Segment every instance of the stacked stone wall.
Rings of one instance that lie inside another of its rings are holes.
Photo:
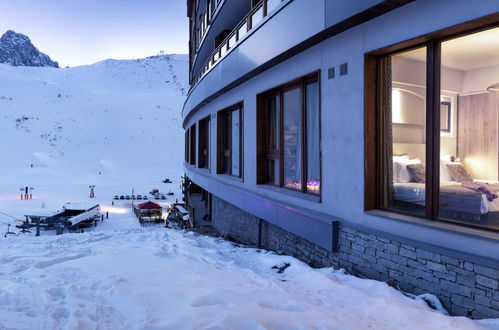
[[[499,318],[499,267],[493,268],[477,264],[464,259],[453,257],[364,232],[340,224],[339,233],[339,244],[337,252],[332,252],[272,224],[258,218],[213,195],[213,226],[221,234],[232,239],[251,245],[261,244],[261,247],[284,254],[291,255],[316,267],[326,267],[343,268],[354,275],[388,282],[406,292],[414,294],[431,293],[436,295],[451,314],[476,318]]]

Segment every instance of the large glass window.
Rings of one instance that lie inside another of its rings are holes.
[[[199,158],[198,165],[201,168],[210,168],[210,159],[209,155],[210,151],[210,121],[209,117],[199,121],[199,139],[198,143],[199,147],[198,152],[199,153],[198,160]]]
[[[190,150],[189,155],[190,153],[189,160],[189,164],[194,165],[196,164],[196,124],[195,124],[191,126],[189,130],[190,134],[190,143],[189,141]]]
[[[294,190],[316,194],[320,194],[320,120],[319,97],[319,85],[317,75],[300,79],[294,83],[280,87],[258,96],[258,122],[257,127],[258,147],[258,183],[270,184]]]
[[[380,74],[385,83],[380,106],[383,111],[383,119],[385,123],[385,129],[382,133],[386,143],[383,149],[382,159],[385,167],[383,182],[384,194],[384,207],[406,213],[425,216],[425,203],[426,177],[425,173],[426,147],[426,47],[421,47],[416,49],[385,57],[381,61]]]
[[[291,189],[300,190],[302,189],[301,170],[302,144],[301,146],[302,135],[301,100],[300,89],[298,85],[297,87],[284,92],[282,104],[283,108],[283,163],[284,186]]]
[[[306,85],[306,132],[307,132],[306,141],[307,177],[306,188],[307,186],[307,191],[314,193],[319,193],[320,189],[320,148],[319,150],[320,142],[319,136],[320,128],[319,103],[319,86],[318,82],[313,82]]]
[[[189,143],[189,130],[186,130],[185,133],[184,151],[185,158],[184,159],[187,164],[189,161],[189,152],[190,148]]]
[[[370,138],[378,141],[378,153],[373,157],[366,153],[366,196],[374,196],[373,206],[425,217],[432,220],[441,220],[490,229],[499,230],[499,54],[499,28],[493,28],[450,39],[431,39],[413,50],[394,53],[391,46],[389,55],[382,55],[366,60],[366,79],[371,79],[367,74],[371,71],[377,80],[376,88],[366,87],[366,115],[379,123],[373,126],[366,120],[366,144]],[[378,190],[370,190],[369,182],[377,182]],[[375,172],[370,172],[370,166],[378,168]],[[371,180],[370,174],[379,179]],[[374,110],[369,112],[370,103]]]
[[[265,140],[265,146],[266,150],[265,157],[266,175],[268,182],[275,185],[279,185],[280,179],[279,153],[280,137],[279,133],[280,129],[279,122],[279,103],[280,97],[277,95],[271,95],[265,100],[266,104],[264,112],[265,120],[267,124],[267,137]]]
[[[440,174],[439,197],[439,216],[444,219],[499,229],[499,201],[498,197],[499,185],[499,84],[499,27],[446,41],[441,44],[440,124],[441,128],[440,139]]]
[[[227,174],[238,177],[242,177],[242,107],[241,105],[237,105],[218,112],[217,137],[218,142],[217,159],[217,173],[222,174]]]
[[[230,125],[231,139],[230,148],[230,152],[231,162],[230,160],[231,168],[231,173],[229,174],[239,177],[240,175],[240,131],[241,133],[240,126],[240,109],[235,110],[230,112],[231,119]]]

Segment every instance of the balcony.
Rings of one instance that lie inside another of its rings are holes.
[[[278,58],[286,52],[292,49],[329,28],[335,32],[376,16],[385,11],[375,6],[383,5],[384,0],[363,0],[362,2],[346,3],[336,6],[328,0],[263,0],[242,19],[221,43],[207,58],[203,65],[197,63],[193,68],[191,86],[183,110],[184,123],[189,120],[192,110],[196,110],[230,88],[234,87],[246,77],[248,78],[259,73],[260,69],[264,71],[279,62]]]
[[[199,72],[209,57],[220,43],[228,34],[227,32],[235,28],[251,9],[251,2],[248,0],[239,0],[235,1],[229,0],[214,0],[204,1],[204,7],[199,8],[199,13],[194,14],[200,17],[196,25],[191,33],[191,62],[190,81],[192,84],[193,76]]]
[[[208,57],[200,68],[199,70],[197,65],[194,66],[194,71],[198,72],[192,76],[191,85],[192,86],[196,85],[199,80],[210,71],[231,49],[235,47],[242,38],[255,27],[268,15],[281,4],[284,0],[263,0],[258,3],[228,35],[220,44]],[[199,41],[198,48],[201,46],[204,40]],[[203,38],[208,34],[204,33]],[[200,57],[199,53],[196,57]]]

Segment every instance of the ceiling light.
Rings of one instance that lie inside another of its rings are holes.
[[[499,92],[499,83],[495,83],[491,85],[487,88],[488,91],[495,92]]]

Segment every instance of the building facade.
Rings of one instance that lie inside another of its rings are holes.
[[[190,23],[190,89],[183,110],[183,124],[186,134],[184,171],[190,188],[185,191],[188,204],[220,233],[235,240],[293,255],[313,265],[343,268],[356,275],[389,282],[404,291],[416,294],[428,292],[436,294],[450,314],[481,318],[499,317],[499,110],[499,3],[495,0],[468,1],[464,0],[373,0],[351,1],[309,0],[187,0]]]

